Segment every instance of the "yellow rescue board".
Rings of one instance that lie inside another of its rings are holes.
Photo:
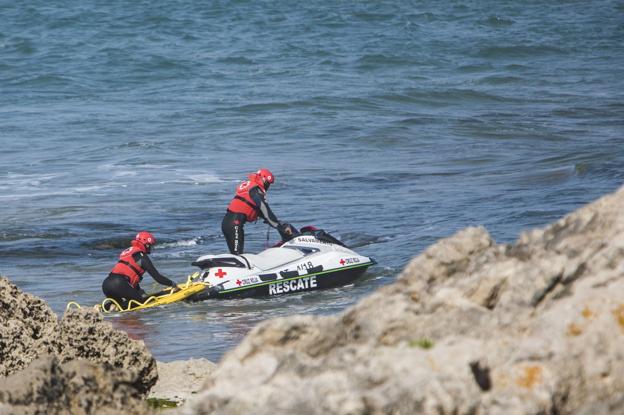
[[[121,310],[114,300],[110,299],[105,299],[100,307],[102,312],[124,312],[135,311],[148,308],[169,304],[183,300],[190,296],[203,290],[207,285],[201,282],[196,282],[189,285],[183,284],[178,285],[179,291],[172,293],[168,293],[160,295],[155,295],[149,296],[145,302],[141,303],[131,300],[127,309]],[[117,310],[104,311],[109,308],[104,306],[107,300],[114,303],[117,308]]]
[[[178,285],[179,290],[175,292],[163,292],[151,295],[142,304],[134,300],[130,300],[128,307],[124,309],[113,299],[107,298],[100,304],[95,305],[94,308],[104,313],[127,312],[140,310],[144,309],[173,303],[181,301],[205,289],[208,285],[202,282],[193,281],[194,275],[190,275],[186,283]],[[72,306],[80,308],[79,304],[75,302],[69,302],[66,307],[68,310]]]

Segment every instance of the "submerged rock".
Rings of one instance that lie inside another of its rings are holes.
[[[22,291],[5,278],[0,278],[0,413],[48,413],[53,414],[76,413],[101,413],[106,408],[146,408],[142,400],[157,380],[157,369],[155,360],[142,342],[131,340],[125,332],[114,329],[110,323],[104,322],[100,314],[91,309],[69,310],[60,322],[50,308],[43,300]],[[136,409],[135,413],[143,413]]]
[[[624,413],[624,187],[545,228],[523,233],[515,245],[497,245],[484,228],[468,228],[431,246],[408,264],[395,283],[384,287],[338,316],[323,317],[297,316],[268,321],[254,328],[239,346],[225,356],[207,382],[203,391],[179,411],[185,414],[215,413],[298,414],[343,413],[347,414],[392,413],[463,414]]]

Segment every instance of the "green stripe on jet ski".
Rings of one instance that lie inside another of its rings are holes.
[[[367,266],[371,266],[375,264],[375,261],[364,264],[360,264],[347,267],[314,273],[307,274],[296,277],[285,279],[279,279],[258,284],[252,285],[248,285],[243,287],[239,287],[221,291],[220,290],[219,294],[223,293],[228,293],[241,290],[253,288],[277,283],[300,279],[302,278],[316,276],[329,273],[357,268]]]

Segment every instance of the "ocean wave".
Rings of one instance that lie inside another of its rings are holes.
[[[42,240],[53,240],[65,238],[73,236],[73,234],[65,230],[54,229],[50,230],[24,230],[17,229],[13,230],[7,230],[0,232],[0,241],[5,242],[11,242],[23,240],[33,240],[37,239]]]
[[[491,85],[520,84],[524,83],[522,82],[527,82],[525,78],[515,76],[495,75],[491,75],[479,79],[475,82],[478,84]]]
[[[514,63],[513,64],[509,64],[504,66],[504,70],[505,69],[511,72],[526,72],[526,71],[531,69],[531,65],[527,64],[524,64]]]
[[[101,185],[89,185],[74,187],[71,190],[76,193],[88,193],[92,195],[94,195],[98,194],[98,192],[102,191],[111,187],[112,186],[108,184],[105,184]]]
[[[475,89],[463,88],[452,88],[432,90],[423,88],[424,89],[412,89],[399,93],[379,95],[373,98],[400,103],[415,103],[432,106],[449,106],[464,102],[479,103],[501,103],[522,102],[525,101],[515,96],[496,94]]]
[[[81,243],[81,247],[92,250],[121,250],[129,247],[134,235],[135,234],[130,234],[120,237],[112,237],[93,240]],[[172,248],[183,248],[201,245],[205,242],[205,238],[201,236],[195,237],[189,239],[173,240],[162,239],[157,237],[159,240],[158,244],[152,248],[156,252]]]
[[[167,141],[153,141],[145,140],[139,141],[133,140],[135,141],[129,141],[118,144],[116,148],[122,149],[126,148],[133,149],[158,149],[167,144]]]
[[[492,70],[495,67],[491,63],[487,62],[481,62],[477,63],[474,63],[462,65],[457,68],[461,73],[478,73]]]
[[[28,199],[44,197],[59,196],[67,195],[73,192],[69,189],[58,188],[59,179],[66,177],[68,175],[64,173],[22,174],[9,173],[3,177],[0,183],[0,199],[7,201],[12,200]]]
[[[182,169],[174,165],[175,160],[170,161],[173,164],[167,164],[161,159],[158,164],[146,164],[142,162],[134,164],[113,162],[100,164],[96,168],[98,171],[105,172],[107,180],[104,185],[90,185],[95,189],[103,187],[117,187],[123,184],[115,181],[107,182],[111,178],[131,178],[140,176],[143,183],[150,184],[156,183],[161,184],[193,184],[198,185],[220,183],[226,182],[228,180],[207,169],[190,170],[192,169]],[[137,146],[148,148],[152,147],[145,143],[135,142]],[[146,178],[144,172],[150,172]],[[156,144],[153,148],[159,148]],[[105,178],[101,178],[97,180],[102,180]]]
[[[486,18],[482,20],[481,21],[482,24],[487,26],[494,27],[507,27],[512,25],[516,22],[512,19],[498,16],[491,15]]]
[[[151,55],[144,61],[141,67],[152,73],[157,73],[162,70],[163,70],[169,73],[175,71],[175,77],[183,76],[183,74],[190,72],[193,66],[192,62],[182,59],[174,59],[160,55]]]
[[[218,64],[219,63],[231,64],[242,65],[251,65],[255,63],[254,61],[243,56],[230,56],[226,57],[217,59]]]
[[[491,46],[480,48],[477,53],[478,57],[495,59],[502,58],[521,58],[538,57],[567,54],[566,50],[560,47],[548,45],[507,45],[505,46]]]
[[[392,239],[388,236],[382,235],[370,235],[365,233],[357,232],[347,232],[343,234],[337,235],[338,239],[342,240],[346,245],[353,249],[375,244],[379,243],[383,243]]]
[[[504,183],[512,183],[517,186],[526,186],[537,187],[561,185],[576,177],[576,170],[574,165],[570,165],[570,166],[536,169],[528,171],[518,172],[511,172],[507,173],[503,172],[499,172],[492,180],[493,182]]]
[[[25,55],[29,55],[34,54],[37,50],[34,43],[31,39],[22,37],[12,37],[7,40],[0,45],[4,49],[6,49],[6,53],[14,52]]]
[[[158,245],[159,249],[171,248],[184,247],[190,247],[200,245],[204,242],[205,238],[200,236],[189,239],[170,242],[165,242]]]
[[[608,117],[617,117],[620,121],[622,118],[622,113],[621,108],[605,105],[601,105],[596,107],[580,106],[569,106],[557,108],[552,110],[551,113],[554,117],[563,117],[571,119],[601,119],[603,120]]]
[[[396,18],[395,14],[388,13],[370,12],[356,12],[352,15],[357,19],[366,22],[382,22],[392,20]]]
[[[15,173],[7,173],[2,179],[4,185],[7,185],[14,189],[38,187],[43,184],[47,184],[52,181],[61,177],[67,176],[67,173],[33,173],[29,174]]]
[[[67,76],[56,74],[38,74],[34,75],[22,75],[8,82],[11,86],[28,87],[36,87],[40,88],[45,87],[66,88],[74,85],[74,80]],[[71,92],[67,91],[62,94],[65,95],[71,95]]]
[[[25,258],[34,260],[39,259],[48,259],[57,260],[60,258],[75,257],[82,258],[84,254],[61,247],[57,246],[42,246],[40,245],[34,246],[30,246],[11,248],[4,248],[0,249],[0,258]]]
[[[358,68],[370,70],[370,69],[385,68],[391,66],[406,66],[411,65],[415,62],[410,58],[406,58],[407,55],[374,54],[367,54],[357,59]]]
[[[6,190],[0,185],[0,199],[6,201],[15,201],[25,199],[45,198],[49,198],[59,196],[65,196],[73,194],[71,190],[61,191],[31,191],[24,193],[17,193],[13,190],[9,193],[2,193],[3,190]]]
[[[83,248],[94,250],[119,250],[127,248],[130,246],[130,243],[134,236],[133,234],[132,236],[116,237],[99,239],[85,242],[81,244]]]
[[[186,175],[187,178],[191,180],[194,184],[217,183],[223,183],[227,181],[215,174],[211,174],[207,173],[199,174],[194,173]]]
[[[174,170],[174,171],[166,173],[167,179],[158,179],[158,177],[152,177],[152,179],[155,179],[157,184],[182,184],[180,185],[188,184],[199,185],[223,183],[227,181],[214,174],[206,173],[194,173],[188,174]]]
[[[248,113],[269,112],[271,111],[287,109],[300,106],[301,101],[294,101],[292,102],[269,102],[259,103],[245,104],[237,107],[227,108],[230,110],[234,110],[241,113]]]

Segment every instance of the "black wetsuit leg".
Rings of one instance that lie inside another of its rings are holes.
[[[106,297],[112,298],[120,304],[120,306],[126,309],[130,300],[134,300],[141,303],[145,300],[144,299],[139,289],[132,287],[128,279],[122,275],[110,273],[102,284],[102,290]]]
[[[243,226],[246,220],[245,215],[240,213],[236,213],[228,211],[224,217],[222,223],[222,231],[226,240],[230,253],[238,255],[242,254],[244,250],[244,230]]]

